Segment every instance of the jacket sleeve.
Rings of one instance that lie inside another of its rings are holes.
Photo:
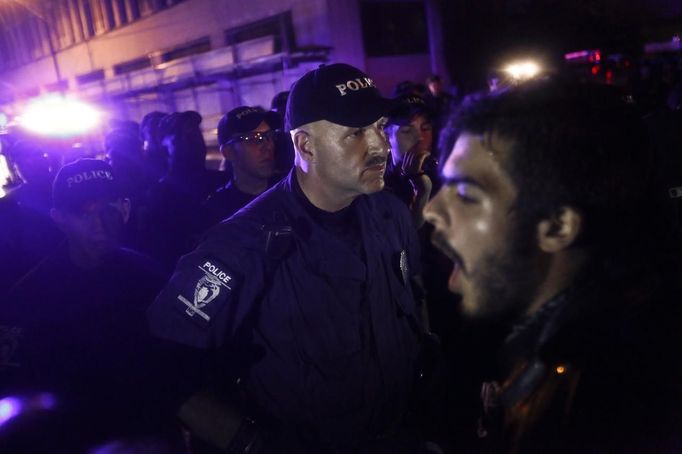
[[[148,309],[148,320],[152,333],[161,338],[198,348],[219,348],[230,342],[237,331],[262,293],[263,277],[261,261],[253,249],[248,247],[249,240],[239,241],[239,232],[234,232],[236,226],[228,226],[213,232],[197,249],[180,259],[170,280]]]

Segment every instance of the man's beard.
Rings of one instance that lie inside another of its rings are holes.
[[[524,316],[527,310],[532,303],[540,285],[547,273],[547,264],[534,244],[535,232],[533,228],[516,225],[506,242],[508,246],[502,251],[486,255],[480,262],[476,270],[472,270],[469,277],[473,286],[479,290],[474,318],[484,318],[489,321],[502,322],[512,322]]]

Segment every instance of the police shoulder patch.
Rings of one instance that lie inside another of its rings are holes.
[[[210,324],[222,308],[236,285],[235,274],[231,271],[220,261],[209,256],[195,262],[180,278],[183,282],[176,282],[175,288],[180,290],[176,298],[176,307],[182,311],[184,315],[202,325]]]

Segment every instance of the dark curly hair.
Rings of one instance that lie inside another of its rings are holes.
[[[646,197],[650,174],[649,146],[646,130],[637,110],[623,93],[611,86],[580,84],[555,77],[532,81],[497,92],[471,95],[452,116],[441,137],[440,149],[447,157],[461,131],[479,135],[490,145],[493,134],[511,141],[512,146],[509,158],[502,160],[519,192],[515,207],[522,222],[530,224],[556,213],[561,207],[570,206],[580,211],[584,218],[584,228],[578,243],[613,254],[627,242],[643,243],[640,237],[648,220]]]

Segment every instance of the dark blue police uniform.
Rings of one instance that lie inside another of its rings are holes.
[[[224,349],[223,355],[236,355],[238,338],[248,335],[262,353],[253,356],[240,374],[248,399],[271,418],[320,445],[341,447],[361,444],[394,429],[406,410],[416,374],[420,324],[410,279],[419,272],[419,244],[407,208],[394,196],[386,192],[360,196],[351,205],[353,223],[357,224],[362,247],[353,247],[319,223],[292,173],[234,216],[213,229],[199,248],[179,261],[175,274],[148,311],[153,333],[194,347]],[[289,236],[284,253],[274,258],[266,251],[268,238]]]

